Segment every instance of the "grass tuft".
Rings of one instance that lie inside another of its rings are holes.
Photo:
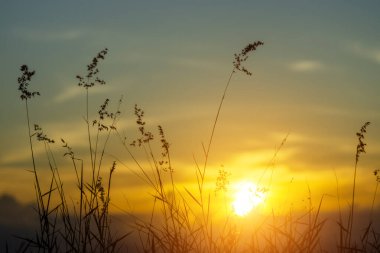
[[[248,217],[240,219],[228,208],[226,196],[229,190],[231,173],[222,166],[217,173],[213,190],[208,185],[209,159],[214,136],[224,102],[233,76],[240,72],[251,77],[252,73],[244,65],[251,54],[265,43],[256,40],[234,55],[232,70],[226,83],[213,121],[207,146],[203,146],[204,154],[202,164],[194,158],[193,182],[197,187],[183,186],[178,178],[181,172],[174,163],[171,154],[171,146],[163,126],[159,125],[151,130],[145,119],[145,111],[136,104],[133,109],[136,123],[136,136],[123,136],[118,129],[117,124],[121,116],[120,108],[124,98],[119,99],[115,110],[111,111],[111,100],[106,98],[92,117],[89,109],[90,89],[96,85],[105,85],[106,81],[99,77],[99,66],[108,53],[108,48],[103,49],[92,58],[84,75],[77,75],[78,86],[85,88],[84,105],[86,131],[88,150],[85,154],[75,152],[66,139],[61,138],[60,144],[63,149],[62,156],[69,160],[72,171],[75,175],[76,193],[70,196],[62,177],[60,165],[56,161],[55,146],[59,145],[45,133],[39,124],[32,124],[28,104],[31,99],[41,94],[37,91],[29,91],[30,85],[35,72],[30,70],[26,64],[20,67],[21,75],[18,79],[21,100],[25,102],[26,119],[32,163],[30,170],[33,174],[36,199],[36,211],[39,225],[33,238],[22,238],[17,252],[75,252],[79,253],[94,252],[148,252],[183,253],[191,252],[214,253],[250,252],[275,253],[302,253],[327,252],[322,240],[328,221],[321,212],[326,193],[315,203],[309,187],[307,207],[303,213],[296,212],[291,207],[284,215],[274,209],[269,215],[260,218]],[[375,206],[379,182],[379,168],[373,171],[376,181],[368,225],[363,228],[360,240],[355,237],[354,222],[357,187],[357,171],[360,158],[366,151],[365,134],[370,123],[366,122],[356,134],[358,141],[356,149],[351,201],[346,216],[340,205],[340,192],[337,186],[339,210],[337,225],[339,239],[335,246],[336,252],[342,253],[363,252],[373,253],[380,252],[380,233],[374,224],[378,220]],[[130,170],[141,182],[149,187],[151,209],[147,216],[135,214],[123,210],[127,220],[133,220],[120,234],[113,226],[114,217],[110,211],[110,205],[118,206],[112,200],[111,190],[114,176],[125,159],[133,163],[138,170]],[[125,156],[121,159],[109,153],[110,139],[114,134],[122,145]],[[46,165],[37,167],[35,153],[36,145],[43,145],[45,153]],[[274,153],[270,166],[274,167],[275,159],[287,140],[288,134]],[[224,194],[224,209],[217,205],[220,191]],[[269,184],[257,190],[268,192],[272,185],[273,169]],[[43,170],[51,172],[49,178],[42,180],[40,173]],[[247,226],[244,219],[256,220],[248,230],[244,230]],[[262,183],[266,168],[257,181]],[[11,251],[6,242],[5,252]],[[114,158],[110,163],[106,156]]]

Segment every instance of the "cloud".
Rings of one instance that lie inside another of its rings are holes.
[[[47,30],[37,29],[14,29],[14,31],[13,32],[15,36],[23,38],[32,41],[42,42],[61,41],[67,41],[74,40],[80,38],[83,34],[83,32],[78,29],[55,30],[51,30],[45,29]]]
[[[61,91],[54,99],[55,102],[60,103],[61,103],[79,96],[80,94],[81,96],[83,89],[82,91],[81,87],[73,86],[68,88],[67,88]]]
[[[372,61],[376,63],[380,64],[380,49],[374,48],[366,48],[358,43],[353,43],[348,46],[348,50],[358,56]]]
[[[73,99],[84,94],[84,89],[83,87],[75,86],[69,86],[71,87],[64,88],[64,89],[60,91],[58,95],[54,97],[53,101],[57,102],[55,103],[60,103],[65,102],[69,100]],[[111,89],[107,86],[103,87],[105,86],[100,87],[98,86],[93,86],[95,87],[91,87],[91,93],[96,94],[103,93],[110,90]]]
[[[309,72],[319,70],[323,67],[321,63],[317,61],[309,60],[300,60],[290,64],[290,66],[289,66],[291,70],[299,72]]]

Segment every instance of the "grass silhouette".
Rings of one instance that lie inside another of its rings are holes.
[[[195,188],[189,188],[177,183],[173,173],[178,171],[172,163],[170,152],[170,145],[162,126],[158,126],[156,132],[150,131],[144,119],[145,111],[136,104],[134,108],[138,137],[130,141],[129,136],[123,136],[116,126],[121,114],[120,109],[122,98],[118,101],[115,112],[109,111],[110,100],[106,99],[100,106],[96,118],[91,120],[89,102],[91,88],[97,85],[106,85],[105,81],[99,77],[99,66],[108,53],[108,49],[101,50],[87,66],[86,75],[77,75],[78,85],[85,89],[86,113],[84,119],[87,131],[89,162],[85,154],[76,154],[71,146],[62,138],[61,144],[65,151],[63,155],[70,160],[76,182],[76,196],[68,196],[52,148],[56,142],[48,137],[39,125],[32,126],[28,105],[29,101],[41,93],[28,90],[34,73],[25,65],[21,66],[21,75],[18,80],[21,99],[25,102],[26,118],[34,179],[34,186],[36,197],[36,209],[39,221],[39,226],[34,238],[20,238],[23,242],[16,252],[171,252],[175,253],[190,252],[216,253],[221,252],[303,252],[325,252],[320,239],[327,220],[321,216],[321,209],[324,199],[323,195],[315,207],[309,188],[308,208],[306,212],[300,215],[291,210],[283,217],[277,216],[274,210],[271,215],[264,219],[248,234],[241,233],[232,213],[228,213],[221,218],[215,219],[213,211],[216,207],[212,195],[216,192],[205,189],[209,157],[220,113],[233,76],[240,72],[249,76],[253,74],[243,64],[256,49],[265,43],[256,41],[243,48],[240,53],[234,55],[233,68],[223,91],[212,126],[209,140],[204,149],[204,162],[200,164],[195,158]],[[148,218],[133,215],[125,211],[125,215],[132,219],[132,224],[121,234],[116,233],[111,226],[112,215],[109,210],[111,199],[112,178],[122,160],[117,158],[107,166],[104,160],[112,133],[116,135],[129,159],[137,166],[138,170],[132,172],[150,187],[153,207]],[[355,211],[357,169],[361,155],[365,152],[364,138],[369,122],[366,122],[357,134],[358,142],[355,160],[351,202],[348,211],[348,219],[344,222],[344,210],[340,208],[337,229],[340,239],[335,248],[335,252],[380,252],[380,232],[373,226],[376,196],[379,182],[379,171],[375,169],[376,184],[370,216],[360,241],[355,240],[353,227]],[[35,143],[34,138],[43,144],[50,172],[49,185],[43,187],[35,159]],[[226,190],[229,173],[221,169],[216,183],[218,190]],[[131,149],[136,149],[144,155],[137,157]],[[133,237],[133,243],[127,243],[129,237]],[[276,149],[275,156],[280,151]],[[73,198],[79,199],[74,203]],[[286,137],[280,147],[284,145]]]

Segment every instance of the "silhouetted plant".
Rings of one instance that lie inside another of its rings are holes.
[[[97,84],[101,85],[105,85],[106,83],[104,80],[99,78],[98,75],[99,72],[98,65],[100,61],[105,59],[106,54],[108,53],[108,49],[106,48],[102,50],[93,58],[91,63],[87,65],[87,73],[84,77],[79,75],[75,76],[79,80],[78,86],[81,86],[87,89],[96,85]]]
[[[244,62],[248,59],[249,55],[250,52],[255,51],[258,46],[264,45],[265,44],[261,41],[257,41],[247,45],[239,54],[234,54],[233,69],[230,74],[229,78],[224,89],[219,105],[213,125],[212,130],[210,135],[210,139],[206,150],[205,151],[205,156],[204,171],[207,166],[208,159],[211,146],[213,139],[216,126],[217,122],[218,122],[219,116],[225,97],[233,75],[238,70],[248,75],[252,75],[252,73],[247,70],[242,64]]]
[[[215,192],[206,190],[205,184],[206,172],[213,139],[223,103],[234,74],[240,72],[251,77],[252,73],[244,66],[250,54],[265,43],[257,41],[247,45],[238,53],[234,54],[233,67],[222,94],[207,145],[204,149],[204,163],[200,166],[195,159],[195,175],[196,187],[191,189],[178,183],[174,177],[178,170],[172,163],[170,154],[171,146],[161,125],[152,133],[144,120],[145,112],[136,104],[134,108],[138,136],[129,141],[129,136],[122,136],[116,126],[120,115],[121,97],[115,111],[109,110],[111,103],[110,99],[105,99],[98,109],[95,119],[90,120],[89,105],[89,88],[107,83],[99,75],[99,63],[105,59],[109,49],[101,50],[87,66],[87,72],[84,76],[77,75],[78,85],[86,89],[85,119],[87,128],[89,155],[82,159],[65,140],[60,139],[64,150],[63,156],[70,160],[76,177],[77,196],[66,196],[63,182],[50,145],[56,143],[35,123],[33,130],[30,123],[28,101],[32,98],[41,94],[37,91],[29,91],[29,85],[36,71],[30,71],[26,65],[21,65],[21,75],[18,79],[20,98],[25,102],[30,146],[33,166],[34,182],[39,222],[39,230],[34,239],[24,238],[25,246],[20,247],[20,251],[55,252],[117,252],[120,244],[129,233],[117,237],[111,228],[110,212],[112,179],[117,168],[124,160],[113,161],[112,165],[104,166],[107,147],[112,133],[116,133],[129,157],[139,170],[131,172],[150,186],[153,206],[148,220],[134,216],[133,232],[138,236],[134,250],[140,252],[170,252],[177,253],[192,252],[217,253],[222,252],[305,253],[321,252],[320,237],[326,220],[321,218],[321,208],[325,195],[322,196],[317,206],[313,206],[310,188],[308,210],[298,217],[290,210],[282,220],[273,213],[271,221],[267,218],[248,236],[252,239],[250,244],[241,243],[242,235],[231,214],[226,213],[222,224],[214,224],[212,194],[221,191],[227,192],[231,174],[222,167],[217,173]],[[376,188],[373,198],[369,224],[364,231],[360,247],[352,241],[356,184],[356,172],[361,155],[366,152],[365,134],[370,123],[366,122],[357,134],[358,142],[356,149],[352,194],[347,225],[343,224],[341,211],[338,223],[341,239],[337,246],[338,252],[380,252],[380,233],[373,227],[372,218],[379,181],[379,169],[373,171],[376,178]],[[46,156],[51,174],[47,191],[43,191],[36,167],[32,137],[44,145]],[[287,136],[277,149],[270,163],[273,167],[277,154],[286,141]],[[141,159],[131,153],[132,148],[146,155]],[[268,192],[268,187],[257,188],[257,192]],[[265,171],[258,181],[262,180]]]
[[[46,193],[42,192],[39,177],[37,171],[34,152],[34,148],[32,138],[34,134],[32,134],[31,123],[30,119],[29,112],[28,100],[41,94],[37,91],[29,91],[28,87],[32,78],[35,74],[35,71],[29,71],[28,65],[23,65],[19,68],[22,73],[21,75],[17,80],[19,85],[19,89],[21,93],[20,98],[25,101],[26,114],[28,133],[29,143],[32,161],[32,172],[34,176],[34,184],[36,196],[37,208],[38,215],[39,219],[39,231],[36,236],[36,240],[31,240],[26,238],[22,238],[25,240],[33,247],[40,247],[44,249],[53,249],[55,242],[55,237],[51,235],[51,225],[49,219],[50,205],[49,207],[50,202],[51,190]],[[47,195],[48,196],[47,200],[43,197]]]
[[[40,227],[35,239],[23,238],[28,244],[22,250],[30,250],[34,248],[39,252],[115,252],[119,243],[125,238],[127,234],[117,238],[111,233],[109,211],[111,179],[116,168],[116,162],[113,162],[108,175],[108,180],[105,185],[100,172],[107,144],[112,130],[116,130],[116,123],[120,114],[121,98],[116,112],[109,112],[108,107],[110,100],[106,99],[98,111],[98,119],[91,121],[98,131],[94,143],[95,149],[92,149],[92,140],[90,130],[88,107],[88,89],[96,84],[104,85],[105,81],[98,77],[99,70],[98,65],[99,60],[103,60],[107,53],[107,49],[100,52],[87,67],[87,74],[85,78],[78,76],[80,86],[86,87],[86,123],[88,127],[88,131],[91,160],[91,179],[88,184],[84,178],[85,173],[83,159],[77,157],[72,149],[65,140],[61,139],[62,145],[67,151],[63,154],[71,159],[76,176],[79,193],[79,207],[77,208],[67,201],[59,171],[50,145],[56,142],[47,136],[39,125],[35,123],[33,134],[31,131],[29,115],[28,100],[40,93],[38,92],[29,92],[28,87],[34,72],[29,70],[26,65],[21,66],[22,75],[18,78],[19,88],[21,92],[21,99],[26,101],[26,108],[30,147],[32,156],[38,214]],[[32,138],[33,136],[44,145],[51,175],[48,191],[42,192],[40,184],[40,178],[37,173]],[[104,141],[100,147],[100,132],[106,132]]]
[[[233,62],[234,70],[238,70],[248,75],[252,75],[252,73],[245,68],[242,64],[243,63],[248,59],[249,53],[254,51],[256,50],[258,46],[264,45],[265,44],[261,41],[257,41],[247,45],[245,48],[243,48],[239,54],[234,54],[235,59],[234,60]]]
[[[21,92],[20,98],[23,100],[26,100],[30,99],[35,96],[41,94],[37,91],[29,91],[28,88],[29,84],[30,85],[31,78],[35,75],[35,71],[29,71],[29,69],[27,65],[22,65],[20,68],[22,74],[18,79],[19,88],[18,88]]]
[[[155,140],[151,132],[146,130],[146,123],[143,119],[144,115],[144,111],[135,104],[135,111],[136,121],[140,136],[129,145],[136,147],[143,147],[146,154],[146,158],[150,161],[152,174],[138,162],[137,163],[139,168],[142,173],[140,177],[154,189],[154,207],[151,214],[152,218],[149,222],[137,222],[138,231],[145,236],[142,245],[144,252],[223,252],[227,249],[233,250],[236,246],[237,240],[230,240],[235,233],[233,231],[233,226],[226,230],[218,237],[213,236],[213,222],[210,211],[210,194],[205,192],[204,187],[204,183],[208,158],[215,129],[224,99],[233,74],[238,70],[250,75],[250,73],[242,65],[248,58],[248,54],[256,49],[257,46],[264,45],[260,40],[247,46],[239,55],[235,55],[235,60],[233,63],[233,69],[222,96],[212,130],[209,143],[205,152],[205,162],[202,169],[197,165],[196,175],[198,188],[196,192],[191,191],[185,187],[186,196],[179,190],[173,177],[174,170],[170,164],[169,146],[161,126],[158,126],[162,152],[160,157],[168,159],[157,159],[151,147],[151,142]],[[161,171],[170,172],[170,182],[165,183],[164,178]],[[121,138],[125,148],[129,155],[136,161],[136,159],[125,144],[125,138]],[[219,187],[223,187],[221,184],[227,185],[227,179],[225,174],[223,183],[219,177]],[[161,214],[162,219],[156,218],[157,213]],[[166,164],[170,166],[167,171],[167,166],[161,167]]]
[[[358,138],[358,143],[356,148],[355,163],[353,181],[352,195],[350,212],[348,222],[347,229],[348,227],[347,237],[348,243],[347,241],[347,246],[351,247],[352,230],[354,217],[355,194],[356,188],[356,181],[357,169],[360,156],[365,152],[366,143],[364,143],[364,135],[367,131],[367,128],[370,124],[370,122],[365,122],[367,123],[364,123],[359,132],[355,133]]]
[[[229,178],[231,175],[231,173],[226,171],[223,166],[221,169],[219,169],[217,178],[216,183],[216,192],[221,191],[222,191],[226,192],[229,184],[230,183]]]
[[[141,135],[141,137],[136,139],[137,140],[133,140],[130,145],[133,146],[139,146],[139,147],[144,143],[150,143],[148,142],[154,139],[154,138],[153,134],[149,131],[147,131],[145,130],[145,126],[146,122],[144,121],[143,120],[144,115],[144,111],[135,104],[134,111],[135,116],[137,117],[136,122],[139,127],[138,128]]]

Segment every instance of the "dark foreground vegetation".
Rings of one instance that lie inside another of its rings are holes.
[[[365,135],[370,123],[366,121],[357,134],[358,141],[353,172],[352,199],[348,209],[343,208],[339,210],[339,217],[334,226],[339,239],[333,247],[323,245],[321,238],[326,228],[326,219],[320,212],[323,197],[315,208],[310,202],[309,211],[299,216],[290,213],[284,217],[272,217],[248,234],[241,234],[229,215],[222,222],[214,220],[211,212],[213,204],[205,187],[209,155],[222,106],[233,76],[239,74],[253,75],[244,65],[248,57],[264,42],[258,41],[248,45],[234,56],[232,71],[224,88],[213,124],[209,140],[204,147],[204,158],[202,163],[195,162],[195,189],[184,189],[175,181],[170,152],[170,145],[161,125],[154,131],[149,130],[144,119],[144,111],[136,104],[134,108],[138,136],[123,136],[117,125],[121,115],[120,107],[122,98],[116,103],[114,111],[110,110],[111,102],[108,98],[101,104],[95,117],[91,113],[89,106],[91,87],[107,84],[101,77],[99,67],[107,55],[108,49],[101,50],[88,65],[84,74],[76,76],[79,86],[83,88],[85,103],[84,123],[87,129],[88,154],[77,154],[67,141],[63,138],[57,141],[49,138],[40,125],[32,123],[29,105],[40,93],[29,88],[35,72],[29,69],[27,65],[22,65],[18,85],[25,108],[29,145],[31,156],[31,172],[34,178],[35,206],[38,219],[38,226],[33,237],[19,237],[19,246],[11,248],[7,243],[1,251],[10,252],[169,252],[177,253],[184,252],[274,252],[302,253],[321,252],[380,252],[380,230],[374,226],[380,215],[376,202],[377,186],[380,181],[378,169],[374,172],[376,179],[376,189],[371,210],[360,232],[354,230],[356,191],[356,173],[359,161],[366,148]],[[138,216],[125,212],[125,219],[129,221],[129,226],[122,229],[112,222],[114,218],[110,212],[113,176],[117,173],[119,162],[117,157],[111,164],[105,158],[111,134],[117,136],[124,149],[129,161],[133,161],[138,170],[134,172],[140,180],[151,187],[153,208],[149,216]],[[61,176],[60,167],[53,151],[58,144],[64,148],[63,156],[70,161],[76,182],[76,196],[69,195]],[[36,145],[43,145],[50,174],[48,185],[43,185],[40,174],[42,169],[37,166],[35,151]],[[229,182],[221,172],[217,186],[222,189]],[[136,149],[142,152],[142,156],[134,156]]]

